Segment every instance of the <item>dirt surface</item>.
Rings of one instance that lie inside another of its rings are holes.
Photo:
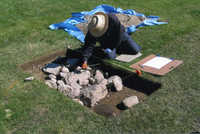
[[[36,76],[37,79],[44,80],[45,75],[41,70],[42,67],[44,67],[44,65],[50,63],[55,60],[57,59],[55,58],[61,57],[59,56],[64,57],[66,52],[67,51],[63,50],[61,51],[57,51],[48,55],[46,55],[34,60],[21,65],[20,66],[24,71],[32,74],[35,76]]]
[[[123,99],[127,98],[125,97],[133,96],[137,96],[140,102],[143,102],[147,96],[147,95],[143,94],[145,93],[139,92],[138,91],[125,87],[124,87],[122,91],[116,92],[109,92],[108,96],[99,102],[96,106],[92,108],[92,110],[101,115],[108,117],[114,116],[118,116],[120,113],[124,111],[123,105],[122,107],[120,106]]]
[[[141,24],[144,19],[145,21],[145,18],[143,17],[132,16],[123,14],[116,14],[116,15],[123,26],[124,25],[126,27],[128,27],[132,25],[135,25],[136,26],[140,24],[140,22]],[[92,16],[85,16],[85,20],[87,21],[86,23],[80,23],[76,25],[82,32],[86,35],[86,34],[88,30],[87,25],[88,27],[88,23],[89,21],[90,23],[91,17]]]
[[[127,76],[128,74],[120,70],[116,70],[106,66],[99,63],[97,68],[102,70],[104,72],[109,72],[109,76],[115,75],[119,75],[122,78],[124,86],[124,90],[123,90],[119,92],[109,92],[109,95],[98,103],[95,107],[91,108],[91,110],[99,114],[107,117],[119,115],[124,109],[120,107],[120,105],[123,99],[130,96],[137,96],[139,100],[139,102],[143,102],[144,100],[161,86],[159,83],[155,83],[151,81],[142,78],[135,75],[128,77]],[[46,64],[56,60],[56,58],[61,57],[65,59],[65,51],[57,51],[57,52],[44,56],[41,57],[37,59],[24,64],[20,66],[25,72],[29,72],[30,73],[38,79],[43,80],[44,80],[46,75],[41,71],[41,68]]]

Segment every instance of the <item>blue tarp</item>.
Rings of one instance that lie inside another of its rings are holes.
[[[86,11],[74,13],[72,13],[72,17],[70,18],[69,18],[63,22],[55,24],[50,25],[49,28],[52,30],[63,29],[71,35],[75,37],[83,43],[84,43],[84,40],[85,36],[82,31],[78,28],[77,29],[76,24],[83,23],[87,21],[85,19],[84,21],[84,16],[87,15],[92,15],[96,13],[96,12],[113,13],[119,13],[129,15],[142,16],[147,18],[141,24],[137,25],[138,26],[133,25],[127,28],[126,30],[128,33],[135,32],[139,27],[156,25],[165,24],[167,24],[167,22],[158,22],[159,16],[145,16],[144,14],[138,13],[131,9],[124,10],[120,8],[115,8],[111,6],[103,4],[98,6],[92,10],[90,11]]]

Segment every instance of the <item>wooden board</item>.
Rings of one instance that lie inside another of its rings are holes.
[[[163,68],[158,69],[151,67],[147,66],[143,66],[143,64],[152,59],[155,57],[156,57],[156,55],[152,55],[154,54],[150,55],[138,62],[134,64],[133,64],[130,66],[131,68],[141,70],[145,72],[149,72],[149,73],[162,76],[173,70],[173,69],[177,67],[181,64],[183,63],[183,61],[177,60],[173,60],[169,63],[162,67]]]
[[[139,52],[138,54],[134,55],[122,54],[116,57],[115,59],[122,62],[127,62],[127,63],[132,61],[137,58],[141,56],[142,54]]]

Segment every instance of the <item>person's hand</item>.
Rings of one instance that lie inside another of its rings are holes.
[[[116,49],[115,48],[112,50],[109,48],[105,49],[104,50],[105,54],[106,53],[108,58],[112,59],[116,58]]]
[[[82,63],[82,69],[87,69],[88,68],[87,61],[84,61],[83,65]]]

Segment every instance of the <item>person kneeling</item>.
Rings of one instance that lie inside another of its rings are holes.
[[[102,49],[108,58],[112,59],[116,58],[116,53],[120,54],[124,53],[125,54],[137,54],[141,49],[141,47],[134,41],[131,38],[125,30],[125,27],[121,24],[116,15],[112,13],[106,14],[102,12],[98,12],[93,15],[91,20],[88,25],[88,31],[85,38],[85,43],[83,48],[82,59],[83,61],[82,68],[87,68],[87,63],[88,59],[92,56],[94,47],[95,47],[97,41],[98,42],[99,42]]]

